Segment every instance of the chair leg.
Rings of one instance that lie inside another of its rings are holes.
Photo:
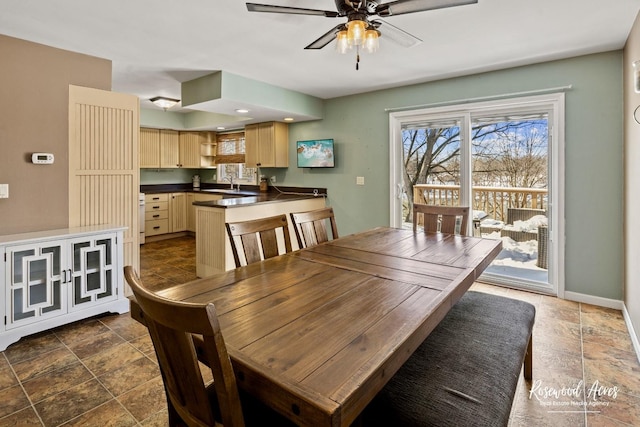
[[[525,380],[530,381],[532,380],[532,335],[531,333],[527,347],[527,349],[524,362],[524,376]]]

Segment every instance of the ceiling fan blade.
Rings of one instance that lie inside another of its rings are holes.
[[[376,8],[374,13],[383,17],[431,10],[477,3],[479,0],[397,0],[389,3],[379,4]]]
[[[305,49],[321,49],[327,45],[336,38],[336,33],[344,27],[344,24],[339,24],[324,34],[319,38],[304,48]]]
[[[250,3],[246,3],[248,11],[253,12],[281,13],[290,14],[313,15],[318,16],[333,17],[337,17],[339,16],[338,12],[334,11],[328,11],[312,9],[300,8],[283,6],[269,5]]]
[[[380,19],[375,20],[371,21],[375,28],[380,30],[381,38],[388,39],[404,47],[411,47],[421,43],[422,40],[399,28],[387,22]]]

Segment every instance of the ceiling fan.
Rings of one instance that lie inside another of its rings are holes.
[[[381,35],[380,27],[384,32],[384,36],[401,45],[407,47],[413,46],[421,42],[420,39],[380,19],[369,19],[374,16],[385,17],[476,3],[479,0],[398,0],[386,3],[381,3],[371,0],[335,0],[336,11],[331,11],[284,6],[246,3],[248,11],[253,12],[279,13],[322,16],[331,18],[346,17],[348,22],[339,24],[308,45],[304,49],[321,49],[335,39],[337,43],[337,50],[344,53],[354,45],[358,51],[356,69],[358,69],[360,47],[369,52],[375,52],[378,47],[378,39]]]

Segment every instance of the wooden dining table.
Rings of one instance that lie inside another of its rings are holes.
[[[350,235],[325,243],[212,276],[158,291],[158,295],[175,300],[199,303],[214,303],[240,388],[260,399],[299,425],[312,426],[349,426],[386,383],[425,339],[501,250],[501,241],[382,227]],[[132,298],[131,315],[140,321],[140,309]]]

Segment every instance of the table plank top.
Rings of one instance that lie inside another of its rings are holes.
[[[351,424],[368,403],[434,328],[501,250],[501,241],[431,233],[414,233],[410,230],[380,227],[203,279],[172,287],[158,292],[161,296],[182,301],[215,304],[224,337],[238,377],[238,385],[271,405],[300,425],[346,426]],[[132,316],[136,316],[135,304],[132,300]]]

